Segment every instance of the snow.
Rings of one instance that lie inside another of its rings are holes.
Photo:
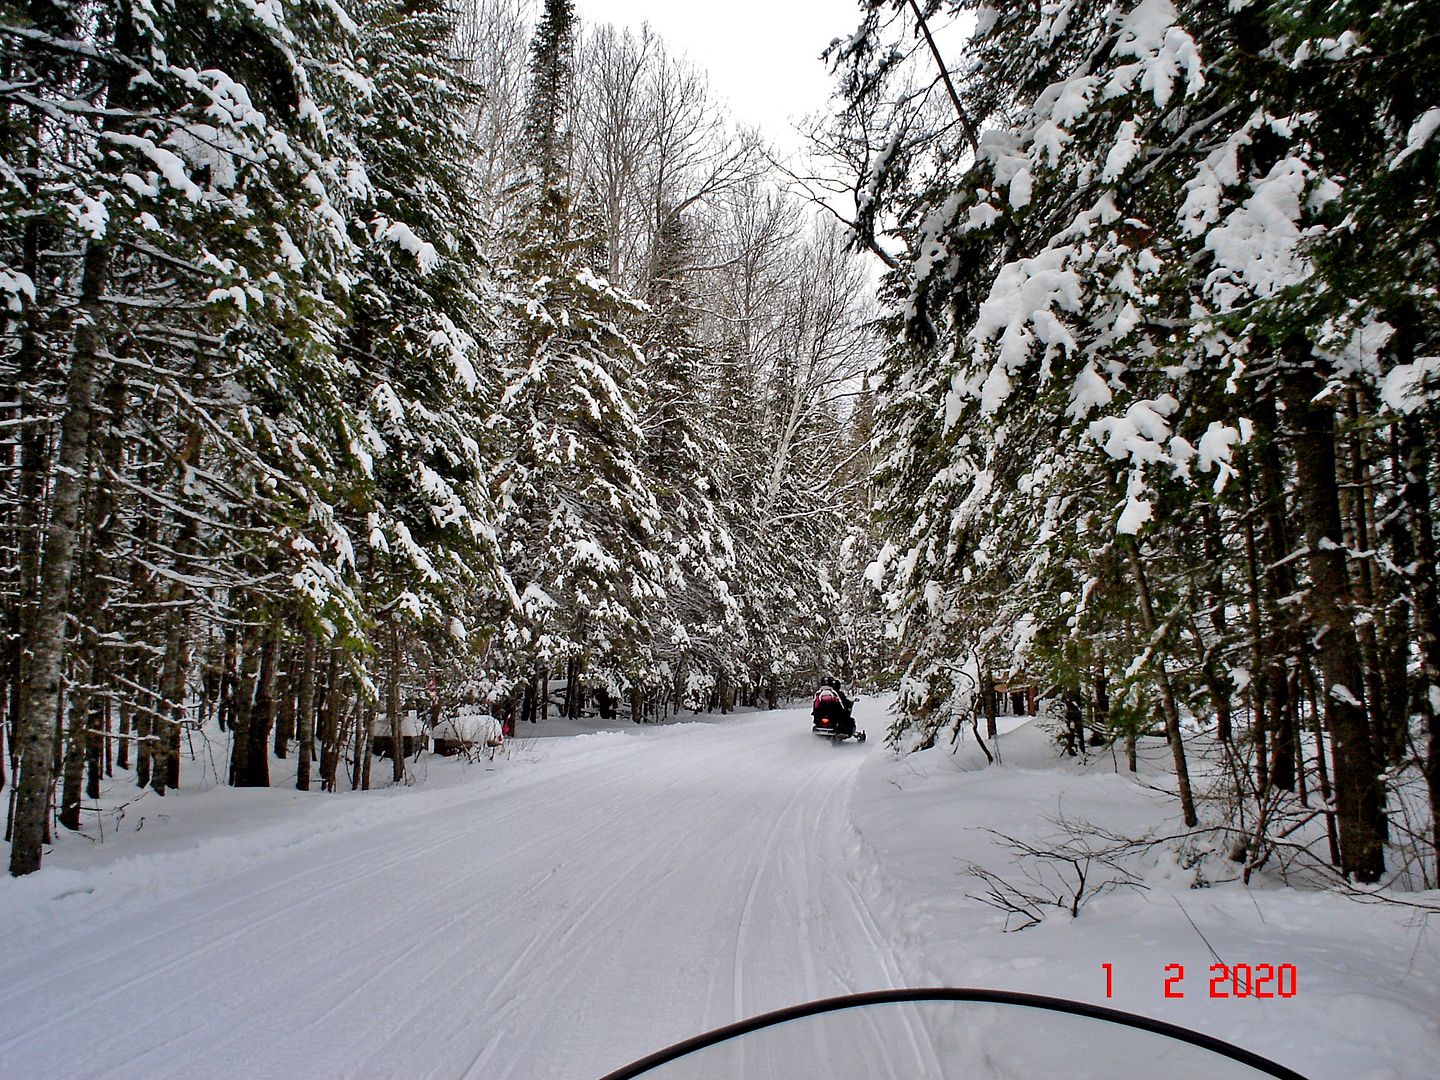
[[[830,994],[911,985],[979,986],[1044,993],[1118,1007],[1212,1033],[1319,1079],[1420,1080],[1440,1074],[1440,956],[1424,925],[1397,907],[1357,904],[1333,894],[1204,881],[1211,864],[1187,865],[1157,848],[1134,866],[1145,889],[1122,888],[1088,899],[1075,919],[1059,909],[1025,932],[1004,933],[1005,915],[973,898],[983,890],[971,864],[1023,880],[1017,857],[990,829],[1038,844],[1054,839],[1056,817],[1134,833],[1178,828],[1161,739],[1142,739],[1138,779],[1103,758],[1087,768],[1059,758],[1040,723],[1012,721],[999,742],[1004,764],[987,768],[972,741],[898,758],[882,745],[885,700],[862,698],[856,711],[871,741],[834,747],[811,736],[805,707],[662,725],[551,721],[532,728],[559,737],[510,739],[493,761],[420,757],[414,785],[331,795],[294,792],[280,762],[271,791],[215,787],[216,758],[199,746],[207,777],[165,797],[112,790],[85,839],[63,833],[39,874],[0,882],[0,1036],[8,1076],[270,1076],[593,1077],[675,1040],[747,1015]],[[1212,1000],[1206,993],[1212,948],[1229,963],[1295,964],[1299,992],[1292,999]],[[844,1036],[869,1076],[886,1073],[860,1024]],[[1184,999],[1162,997],[1167,964],[1185,965]],[[788,1075],[814,1075],[810,1046]],[[1103,963],[1114,967],[1114,998],[1106,999]]]
[[[416,709],[408,709],[401,712],[400,721],[402,737],[419,737],[425,734],[424,726]],[[389,737],[391,733],[390,721],[387,712],[377,710],[370,715],[370,729],[373,735]]]
[[[1212,421],[1200,439],[1197,451],[1197,464],[1203,471],[1218,470],[1213,490],[1218,494],[1236,471],[1231,465],[1234,446],[1244,441],[1239,429],[1218,421]]]
[[[1144,525],[1153,519],[1153,504],[1144,497],[1144,488],[1143,479],[1138,470],[1132,470],[1127,481],[1127,500],[1116,525],[1116,533],[1120,535],[1136,535]]]
[[[1138,836],[1154,826],[1182,833],[1173,797],[1153,788],[1170,752],[1162,739],[1141,739],[1139,782],[1106,757],[1099,768],[1058,763],[1048,732],[1032,721],[1001,737],[1002,767],[989,766],[969,739],[955,755],[938,750],[868,764],[852,804],[852,817],[873,860],[865,894],[888,931],[911,943],[904,972],[914,985],[978,985],[1092,1001],[1189,1027],[1246,1047],[1314,1078],[1418,1079],[1440,1075],[1440,1027],[1432,1008],[1440,989],[1440,949],[1424,923],[1397,907],[1359,904],[1328,893],[1205,883],[1206,864],[1189,868],[1159,853],[1140,868],[1144,889],[1121,889],[1090,899],[1074,919],[1060,909],[1029,930],[1004,934],[1005,914],[974,899],[984,886],[965,869],[975,863],[1025,884],[1025,871],[1044,878],[1034,862],[1006,861],[995,832],[1040,846],[1059,841],[1059,818]],[[1212,947],[1227,964],[1295,964],[1299,991],[1293,999],[1212,999],[1209,994]],[[1183,965],[1182,1000],[1163,997],[1166,965]],[[1102,966],[1112,964],[1114,997],[1106,1000]]]
[[[1429,109],[1413,123],[1407,134],[1405,148],[1391,160],[1388,168],[1392,171],[1397,168],[1408,158],[1420,152],[1440,127],[1440,107]]]
[[[440,260],[437,252],[433,245],[420,239],[408,225],[402,222],[383,222],[379,223],[379,235],[393,243],[402,250],[415,257],[422,273],[429,273],[437,266]]]
[[[1078,275],[1068,265],[1072,250],[1062,247],[1047,249],[1035,257],[1016,260],[1001,269],[987,298],[982,303],[971,338],[982,346],[999,337],[998,358],[979,393],[982,413],[988,415],[997,410],[1012,390],[1009,375],[1019,370],[1029,359],[1036,339],[1047,346],[1047,351],[1063,348],[1067,352],[1075,348],[1075,341],[1053,309],[1076,313],[1081,307],[1081,288]]]
[[[501,733],[501,723],[492,715],[472,709],[467,709],[442,720],[431,731],[431,736],[436,739],[451,740],[482,744],[492,740],[499,740]]]
[[[5,306],[10,311],[22,311],[25,301],[34,301],[36,294],[34,283],[29,276],[19,271],[4,268],[0,268],[0,294],[5,294]]]
[[[202,195],[201,189],[190,179],[184,161],[181,157],[145,138],[112,131],[102,132],[103,137],[109,141],[138,151],[148,159],[170,186],[180,192],[191,202],[198,202]]]
[[[1269,298],[1306,277],[1311,267],[1300,251],[1302,236],[1298,223],[1302,213],[1302,196],[1314,173],[1307,164],[1292,156],[1275,163],[1268,175],[1255,184],[1251,196],[1205,237],[1205,246],[1214,253],[1217,267],[1207,281],[1207,289],[1216,297],[1223,311],[1251,296]]]
[[[1092,361],[1084,367],[1076,377],[1071,393],[1071,400],[1066,412],[1072,419],[1081,420],[1096,408],[1109,404],[1114,395]]]
[[[1417,411],[1435,396],[1440,383],[1440,357],[1424,357],[1411,364],[1397,365],[1384,376],[1380,388],[1381,399],[1388,408],[1403,414],[1408,414]]]
[[[1164,109],[1171,98],[1175,79],[1184,74],[1186,95],[1194,94],[1204,86],[1203,66],[1197,45],[1187,32],[1175,24],[1177,17],[1176,9],[1170,0],[1144,0],[1120,19],[1120,32],[1115,48],[1116,56],[1136,56],[1138,63],[1119,67],[1106,92],[1109,97],[1129,91],[1138,76],[1141,90],[1151,91],[1156,106]]]
[[[1123,460],[1127,457],[1137,464],[1146,464],[1166,460],[1166,455],[1163,444],[1170,438],[1169,417],[1175,414],[1180,406],[1173,396],[1166,394],[1155,399],[1137,401],[1128,406],[1124,416],[1106,416],[1092,422],[1087,429],[1088,437],[1100,446],[1110,457]]]
[[[1031,202],[1033,187],[1033,182],[1030,170],[1022,167],[1012,178],[1009,185],[1009,203],[1012,208],[1020,209],[1028,206]]]
[[[1108,154],[1101,176],[1101,182],[1111,183],[1120,179],[1139,153],[1141,146],[1135,122],[1127,120],[1121,124],[1114,144]]]
[[[95,240],[103,239],[109,224],[109,212],[105,204],[104,196],[93,198],[83,193],[78,193],[79,205],[71,208],[71,213],[75,218],[77,227]]]

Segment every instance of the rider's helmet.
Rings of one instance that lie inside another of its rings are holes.
[[[825,674],[819,679],[819,686],[828,686],[835,689],[839,688],[839,682],[833,675]]]

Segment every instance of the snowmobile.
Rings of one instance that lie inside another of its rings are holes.
[[[812,720],[812,730],[815,735],[830,738],[834,743],[839,744],[852,737],[859,743],[866,742],[866,733],[862,730],[856,729],[852,719],[848,726],[839,721],[829,717],[823,716]]]
[[[825,999],[770,1012],[684,1040],[603,1076],[600,1080],[711,1080],[716,1077],[846,1080],[884,1076],[994,1080],[1024,1078],[1039,1080],[1153,1080],[1164,1077],[1216,1080],[1306,1080],[1301,1074],[1252,1052],[1203,1033],[1110,1008],[1034,994],[978,989],[935,988],[886,990]]]
[[[830,738],[837,745],[852,737],[858,742],[865,742],[866,733],[856,728],[853,717],[853,703],[843,695],[838,683],[830,676],[824,676],[815,694],[812,707],[812,731],[817,735]]]

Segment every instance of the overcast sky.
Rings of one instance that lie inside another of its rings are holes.
[[[826,108],[832,81],[819,54],[833,38],[848,36],[859,22],[860,12],[854,0],[612,0],[575,0],[576,8],[587,25],[607,22],[637,28],[647,21],[673,51],[686,55],[708,73],[715,95],[728,102],[736,120],[757,125],[783,146],[794,148],[787,136],[791,120]]]

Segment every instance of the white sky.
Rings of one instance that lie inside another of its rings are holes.
[[[789,121],[826,109],[832,83],[820,54],[833,38],[848,36],[859,22],[860,12],[855,0],[728,0],[718,3],[707,0],[576,0],[576,8],[585,24],[612,23],[637,29],[647,21],[673,52],[684,54],[708,74],[716,97],[727,101],[736,120],[759,127],[783,147],[794,147]]]

